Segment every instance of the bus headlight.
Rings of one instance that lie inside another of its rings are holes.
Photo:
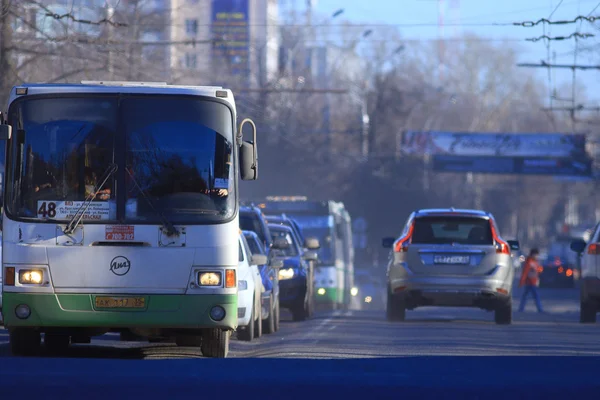
[[[198,281],[200,286],[221,286],[221,273],[219,272],[199,272],[198,275]]]
[[[319,288],[317,291],[318,295],[324,295],[326,294],[326,290],[323,288]]]
[[[352,287],[350,292],[352,296],[357,296],[358,292],[358,288],[354,287]]]
[[[289,268],[287,269],[280,269],[278,274],[279,278],[279,280],[285,280],[293,278],[295,273],[293,268]]]
[[[36,270],[19,270],[19,284],[42,284],[44,275],[42,270],[34,269]]]

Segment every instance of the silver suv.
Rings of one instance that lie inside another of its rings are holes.
[[[496,222],[490,213],[476,210],[433,209],[415,211],[410,215],[399,238],[387,238],[383,240],[384,247],[392,248],[387,271],[387,319],[394,321],[404,321],[407,309],[411,310],[423,306],[452,306],[475,307],[495,312],[495,322],[499,324],[510,324],[512,320],[512,287],[514,275],[512,252],[519,249],[518,241],[505,241],[500,236]]]

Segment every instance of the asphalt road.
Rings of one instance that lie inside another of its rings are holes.
[[[226,360],[204,360],[197,348],[177,348],[174,344],[151,344],[139,342],[119,342],[116,334],[94,339],[90,345],[74,345],[61,359],[47,355],[36,358],[10,357],[7,332],[0,329],[0,385],[3,395],[18,394],[22,385],[37,385],[52,398],[81,398],[73,387],[86,386],[86,399],[111,397],[136,398],[145,391],[171,398],[183,398],[200,389],[207,390],[201,383],[209,379],[218,387],[219,381],[243,390],[268,385],[289,389],[289,385],[303,384],[293,393],[287,391],[286,398],[302,398],[303,391],[310,391],[313,398],[338,397],[344,390],[355,399],[364,390],[364,397],[389,398],[391,387],[401,386],[407,396],[478,398],[483,392],[488,397],[534,398],[573,395],[573,391],[597,393],[600,388],[600,324],[584,325],[578,323],[578,291],[574,289],[540,289],[546,312],[538,315],[531,300],[524,313],[514,313],[512,326],[500,326],[493,323],[493,313],[474,309],[448,308],[425,308],[407,312],[407,322],[393,323],[385,321],[383,310],[320,311],[313,319],[303,322],[282,321],[280,331],[249,343],[232,340],[230,358]],[[516,309],[520,292],[516,290],[514,305]],[[494,394],[489,391],[495,387],[500,391]]]
[[[249,343],[232,340],[230,358],[252,357],[285,358],[345,358],[454,355],[585,355],[600,356],[600,325],[583,325],[578,323],[578,289],[540,289],[545,313],[538,314],[531,299],[524,313],[516,312],[520,292],[517,288],[515,292],[513,324],[509,326],[500,326],[493,323],[493,313],[476,309],[460,308],[423,308],[407,312],[407,320],[402,323],[386,322],[383,310],[320,311],[313,319],[303,322],[292,322],[284,312],[281,330],[274,335],[266,335]],[[199,350],[194,348],[179,348],[172,344],[152,344],[137,342],[119,342],[116,333],[93,339],[92,344],[72,346],[67,356],[71,357],[114,358],[160,358],[202,357]],[[6,330],[0,330],[0,357],[11,357],[8,347],[8,335]]]

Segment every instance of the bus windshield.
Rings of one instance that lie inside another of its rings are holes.
[[[6,178],[13,181],[7,187],[7,215],[18,218],[45,220],[69,220],[85,199],[94,199],[82,219],[86,222],[142,221],[148,223],[160,223],[161,215],[175,223],[199,223],[217,221],[230,218],[235,210],[234,172],[231,168],[233,125],[231,112],[225,105],[196,97],[167,95],[109,95],[90,94],[81,96],[27,97],[14,101],[9,110],[9,121],[15,133],[10,141],[9,168]],[[113,164],[119,168],[102,185],[103,177]]]
[[[322,216],[311,216],[304,215],[300,216],[293,216],[300,226],[304,237],[316,237],[320,243],[320,247],[318,251],[319,263],[324,264],[334,264],[334,254],[335,242],[332,237],[333,217],[324,215]]]

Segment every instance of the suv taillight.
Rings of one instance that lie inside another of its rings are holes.
[[[495,228],[494,224],[490,220],[490,226],[492,233],[493,238],[496,244],[496,253],[499,254],[505,254],[510,255],[511,251],[510,247],[507,242],[506,242],[500,238]]]
[[[587,253],[591,255],[600,255],[600,243],[593,243],[589,245]]]
[[[406,235],[397,240],[394,245],[394,251],[399,253],[400,252],[406,252],[408,249],[408,244],[409,244],[412,237],[415,221],[414,223],[414,219]]]

